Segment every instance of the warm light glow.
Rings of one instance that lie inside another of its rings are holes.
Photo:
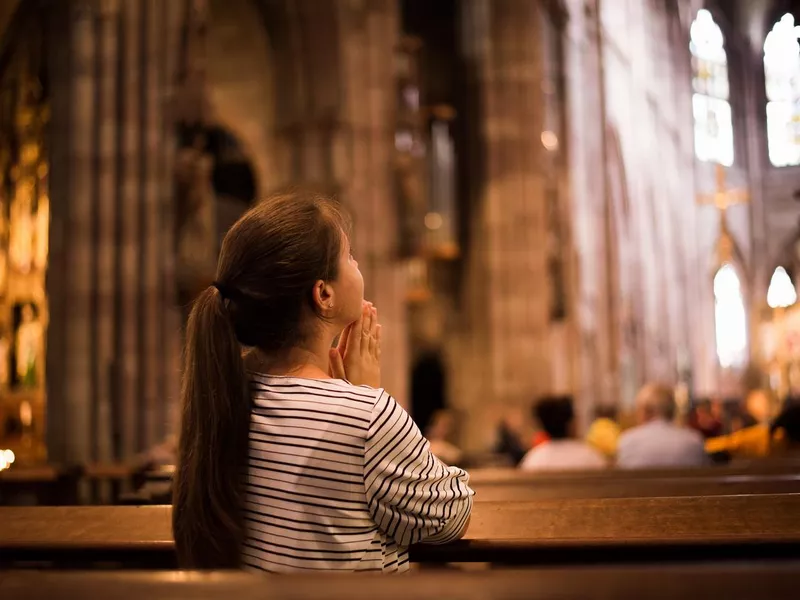
[[[9,449],[0,451],[0,471],[4,470],[10,467],[14,463],[15,459],[14,453]]]
[[[797,293],[787,272],[781,265],[774,270],[768,290],[767,297],[767,303],[772,308],[785,308],[794,304],[797,299]]]
[[[746,312],[740,280],[735,268],[730,264],[725,264],[717,272],[714,278],[713,286],[715,301],[715,325],[716,351],[720,366],[724,368],[740,368],[746,365],[748,354],[748,345]]]
[[[440,213],[434,212],[430,212],[426,214],[424,220],[425,226],[430,230],[437,230],[441,227],[443,223],[443,219]]]
[[[554,132],[547,130],[542,132],[541,137],[541,141],[546,150],[550,151],[554,151],[558,149],[559,143],[558,138]]]

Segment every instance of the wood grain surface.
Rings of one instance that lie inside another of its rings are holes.
[[[578,568],[516,571],[500,570],[478,572],[424,571],[401,576],[385,576],[373,574],[328,575],[324,574],[271,576],[233,572],[88,572],[84,573],[40,572],[0,572],[0,597],[34,600],[73,600],[97,598],[112,598],[120,600],[228,600],[233,597],[239,600],[269,599],[274,600],[374,600],[406,600],[410,597],[420,600],[462,599],[467,600],[531,600],[559,598],[604,599],[724,598],[729,600],[785,598],[796,597],[800,578],[800,562],[769,564],[738,564],[734,567],[715,565],[695,566],[620,568]]]

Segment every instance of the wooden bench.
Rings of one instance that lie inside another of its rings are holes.
[[[507,481],[494,483],[471,482],[478,502],[493,501],[526,501],[554,499],[660,497],[771,494],[800,493],[800,474],[719,475],[706,474],[637,479],[613,477],[583,479],[579,477],[569,478],[550,478],[522,473],[518,473]]]
[[[796,598],[800,575],[800,562],[773,564],[738,564],[734,567],[717,565],[610,568],[583,568],[511,571],[458,572],[454,571],[413,573],[403,577],[389,577],[373,574],[262,575],[231,571],[223,572],[77,572],[73,573],[20,571],[0,573],[0,597],[34,600],[113,598],[121,600],[172,600],[176,598],[191,598],[201,600],[254,600],[268,598],[275,600],[303,598],[309,600],[327,600],[343,598],[349,600],[406,600],[411,595],[418,600],[438,600],[442,598],[513,600],[521,599],[542,600],[558,597],[633,600],[655,600],[681,598],[723,598],[727,600]]]
[[[412,560],[419,562],[486,562],[520,564],[570,564],[705,560],[743,560],[765,558],[800,558],[800,494],[778,495],[653,498],[554,500],[535,502],[492,502],[476,503],[465,540],[442,546],[419,545],[412,549]],[[166,506],[104,507],[0,508],[0,566],[44,564],[75,568],[99,563],[138,568],[173,568],[175,564],[171,534],[171,508]]]
[[[482,468],[469,470],[471,484],[491,484],[520,482],[525,479],[555,481],[571,480],[592,481],[600,480],[637,481],[656,479],[670,479],[687,477],[694,478],[781,475],[800,475],[800,463],[794,460],[777,460],[775,461],[743,461],[733,465],[692,468],[624,469],[611,468],[600,470],[537,472],[527,472],[512,468]]]
[[[797,493],[800,493],[800,467],[795,461],[771,463],[754,462],[736,466],[686,469],[670,469],[583,471],[536,473],[528,473],[509,468],[476,469],[471,471],[470,485],[477,491],[476,501],[527,501],[557,498],[603,498]],[[123,499],[124,504],[157,504],[171,501],[171,482],[175,466],[160,466],[140,474],[143,484],[136,493],[126,495]]]
[[[14,466],[10,469],[0,471],[0,505],[37,505],[52,506],[65,503],[76,504],[78,499],[78,483],[82,474],[82,469],[78,467],[43,465],[43,466],[22,467]]]

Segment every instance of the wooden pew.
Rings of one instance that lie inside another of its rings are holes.
[[[716,560],[800,557],[800,520],[795,516],[800,508],[800,494],[696,497],[553,500],[534,502],[488,502],[475,504],[469,529],[463,540],[444,546],[421,545],[412,549],[412,560],[419,562],[488,562],[518,564],[569,564],[674,562],[678,560]]]
[[[171,529],[171,506],[123,507],[111,506],[52,507],[0,508],[0,569],[10,564],[30,566],[44,565],[70,568],[103,565],[130,568],[177,568]]]
[[[685,469],[670,469],[583,471],[536,473],[528,473],[512,468],[477,469],[470,471],[470,485],[477,491],[476,501],[527,501],[557,498],[603,498],[758,494],[800,493],[800,465],[795,461],[780,461],[767,463],[755,461],[728,467],[716,467]],[[174,472],[174,466],[160,466],[145,472],[140,476],[143,483],[137,492],[123,497],[124,504],[145,504],[171,502],[170,482]]]
[[[476,501],[527,501],[553,499],[659,497],[738,495],[800,493],[800,474],[718,475],[706,474],[637,479],[615,477],[611,474],[606,478],[557,477],[551,478],[523,473],[516,473],[514,477],[504,482],[488,483],[471,481],[471,485],[476,492]]]
[[[29,505],[52,506],[63,504],[76,504],[78,499],[78,483],[83,472],[80,467],[70,466],[41,465],[28,467],[14,466],[10,469],[0,471],[0,505]]]
[[[512,468],[482,468],[469,470],[471,484],[486,484],[513,483],[528,479],[555,481],[579,479],[583,481],[609,480],[613,479],[621,481],[638,481],[654,479],[666,479],[686,477],[698,478],[717,477],[729,477],[763,475],[800,475],[800,462],[794,460],[754,461],[741,461],[741,462],[731,465],[694,468],[622,469],[611,468],[602,470],[568,471],[530,473]]]
[[[406,600],[411,595],[418,600],[437,600],[444,598],[508,600],[566,598],[636,600],[656,600],[680,598],[723,598],[727,600],[780,599],[796,597],[800,576],[800,562],[773,564],[738,564],[734,567],[717,565],[610,568],[580,568],[514,571],[456,572],[421,572],[402,577],[389,577],[373,574],[262,575],[231,571],[223,572],[78,572],[74,573],[21,571],[0,573],[0,597],[39,600],[110,598],[122,600],[172,600],[176,598],[191,598],[199,600],[254,600],[268,598],[272,600],[330,600],[334,599],[359,600]]]
[[[444,546],[421,545],[412,549],[412,560],[419,562],[486,562],[520,564],[563,564],[704,561],[800,558],[800,494],[779,495],[652,498],[554,500],[535,502],[476,502],[466,539]],[[106,563],[127,567],[174,568],[170,506],[106,507],[0,508],[0,567],[38,563],[72,568]]]

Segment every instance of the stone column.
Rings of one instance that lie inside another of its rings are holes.
[[[121,70],[120,75],[121,111],[119,157],[121,167],[119,189],[119,208],[117,243],[119,251],[116,268],[118,296],[116,311],[117,336],[114,399],[117,409],[117,423],[121,428],[121,456],[130,457],[137,451],[137,407],[142,391],[142,381],[139,376],[141,321],[139,283],[142,276],[139,263],[141,227],[142,177],[141,118],[141,72],[140,68],[141,38],[141,0],[123,2],[120,34]]]
[[[142,218],[140,235],[141,251],[141,271],[138,278],[142,317],[139,364],[139,377],[142,382],[140,403],[141,426],[138,439],[140,449],[147,448],[155,442],[160,399],[158,374],[164,358],[161,351],[164,345],[160,341],[163,297],[161,289],[162,280],[160,274],[163,257],[168,249],[163,247],[162,242],[160,185],[162,185],[161,171],[164,167],[162,152],[164,141],[162,134],[162,119],[163,97],[161,71],[164,67],[165,40],[159,25],[165,21],[165,4],[159,0],[145,0],[142,4],[142,25],[144,29],[142,56],[142,146],[141,211]]]
[[[161,248],[160,265],[160,322],[159,343],[160,347],[157,398],[159,411],[156,426],[156,438],[160,440],[166,435],[177,432],[177,407],[179,402],[181,341],[181,315],[177,300],[174,228],[175,202],[174,189],[175,185],[174,170],[176,145],[175,133],[174,108],[161,111],[161,131],[160,158],[162,162],[159,187],[159,203]],[[172,107],[177,83],[181,30],[186,16],[181,2],[161,2],[162,14],[159,32],[164,40],[162,79],[162,101],[165,107]]]
[[[509,407],[527,409],[536,396],[550,389],[549,327],[546,206],[541,168],[542,95],[541,90],[540,7],[534,2],[472,0],[464,6],[465,30],[469,68],[476,96],[475,114],[467,116],[477,123],[483,166],[476,165],[476,173],[484,176],[470,181],[470,188],[479,191],[474,199],[464,294],[463,334],[448,352],[456,365],[453,402],[469,415],[463,442],[472,451],[490,442],[495,411]]]
[[[48,43],[47,59],[52,72],[50,84],[50,101],[52,113],[49,132],[50,158],[51,162],[49,174],[51,213],[48,274],[46,283],[49,302],[49,321],[47,333],[46,381],[47,387],[46,426],[46,437],[49,460],[59,460],[68,454],[70,435],[65,425],[68,408],[66,404],[66,324],[69,311],[64,301],[67,287],[70,281],[66,271],[69,240],[68,235],[70,170],[69,159],[71,152],[70,118],[71,100],[71,29],[64,24],[71,22],[71,6],[67,2],[57,4],[50,13],[46,39]]]
[[[115,281],[117,209],[117,146],[118,142],[117,103],[117,67],[118,53],[117,40],[120,22],[120,0],[101,0],[98,33],[98,67],[99,71],[97,117],[98,123],[97,152],[97,184],[96,225],[97,261],[94,285],[96,297],[94,312],[95,349],[93,383],[93,394],[98,399],[94,422],[94,432],[97,455],[94,459],[105,462],[112,460],[112,374],[112,367],[115,361],[115,334],[114,325],[115,297]]]
[[[366,282],[365,295],[378,307],[382,328],[382,385],[403,405],[408,405],[408,341],[405,275],[403,263],[397,259],[398,221],[393,190],[393,154],[395,98],[395,53],[400,25],[397,0],[381,0],[368,6],[339,8],[342,21],[341,52],[341,85],[344,98],[341,128],[333,141],[334,165],[337,181],[341,182],[343,199],[354,216],[354,240],[356,255]]]
[[[392,188],[392,159],[394,124],[394,50],[399,29],[397,0],[380,0],[367,3],[346,3],[335,0],[293,0],[284,4],[285,12],[270,13],[271,18],[284,19],[273,36],[280,87],[277,119],[283,166],[279,171],[290,173],[289,183],[313,186],[336,197],[353,217],[353,240],[356,257],[365,280],[365,295],[378,306],[383,329],[383,386],[401,402],[405,403],[408,376],[404,278],[402,264],[396,258],[397,221]]]
[[[67,196],[58,199],[67,202],[66,224],[65,267],[68,277],[63,300],[69,311],[65,314],[65,374],[63,402],[65,409],[60,426],[67,430],[69,441],[62,456],[56,458],[61,462],[82,462],[90,459],[92,433],[90,426],[92,383],[91,363],[93,350],[91,302],[94,253],[92,234],[94,186],[94,153],[93,136],[96,114],[95,97],[97,81],[95,76],[96,42],[94,31],[95,6],[88,0],[71,2],[71,84],[67,91],[71,97],[69,116],[70,178]]]

